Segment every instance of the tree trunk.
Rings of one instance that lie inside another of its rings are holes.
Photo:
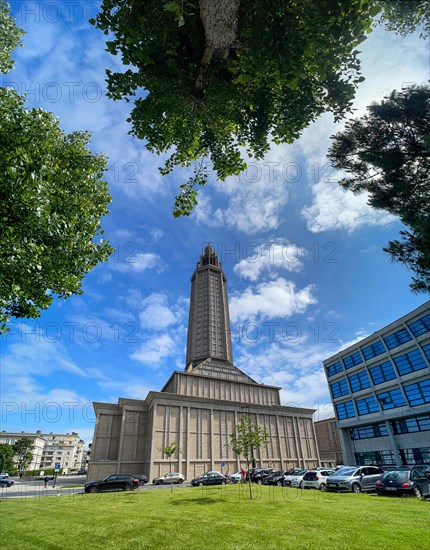
[[[202,58],[199,64],[197,78],[194,86],[193,95],[199,99],[203,98],[208,68],[214,56],[226,58],[237,40],[238,24],[238,15],[240,4],[240,0],[199,0],[200,11],[200,15],[205,31],[205,50]]]

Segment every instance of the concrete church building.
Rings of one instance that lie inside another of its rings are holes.
[[[172,471],[180,471],[189,480],[209,470],[237,471],[243,465],[229,446],[231,434],[244,414],[249,415],[252,422],[267,430],[270,436],[269,443],[255,452],[255,466],[285,469],[294,466],[311,468],[320,464],[311,409],[284,406],[280,404],[280,388],[258,383],[233,365],[226,279],[219,260],[209,244],[205,249],[192,276],[186,362],[185,371],[174,371],[160,392],[150,391],[145,400],[139,400],[120,398],[117,404],[95,402],[96,423],[88,475],[92,479],[115,473],[144,473],[151,478],[169,471],[169,462],[163,455],[160,449],[175,440],[183,452],[171,458]]]

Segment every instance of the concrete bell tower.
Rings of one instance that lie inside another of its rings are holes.
[[[207,359],[214,359],[233,363],[232,349],[228,303],[226,284],[226,278],[219,260],[209,243],[201,256],[191,279],[191,294],[188,329],[186,364],[187,371],[194,368]]]

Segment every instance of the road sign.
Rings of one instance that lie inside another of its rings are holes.
[[[61,467],[60,463],[55,463],[55,470],[54,468],[55,473],[58,473],[60,469],[60,465]]]

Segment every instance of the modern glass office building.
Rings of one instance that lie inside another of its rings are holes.
[[[345,464],[394,466],[430,463],[430,300],[418,308],[382,329],[329,358],[323,362],[331,394],[340,434],[340,438]]]

